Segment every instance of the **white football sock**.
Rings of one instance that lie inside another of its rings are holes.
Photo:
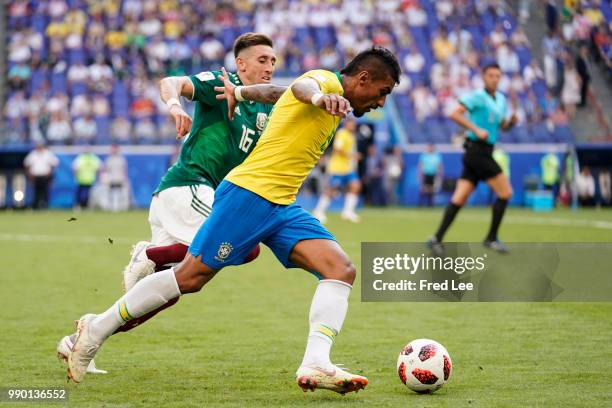
[[[306,349],[302,363],[302,365],[326,365],[331,364],[330,357],[330,351],[335,339],[342,327],[348,308],[348,298],[353,286],[341,281],[328,279],[320,281],[315,292],[311,305],[309,317],[310,323],[310,329]]]
[[[149,275],[138,282],[122,297],[106,311],[95,318],[90,324],[90,333],[93,338],[102,341],[111,335],[118,328],[131,319],[139,317],[163,305],[173,298],[181,295],[173,268],[160,272]]]
[[[318,213],[325,213],[330,204],[330,198],[326,195],[328,194],[322,194],[320,197],[316,207],[313,212]]]
[[[345,199],[343,210],[342,212],[346,214],[349,213],[354,213],[357,205],[358,203],[358,195],[353,193],[347,193]]]

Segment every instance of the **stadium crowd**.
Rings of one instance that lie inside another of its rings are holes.
[[[508,94],[513,108],[519,116],[519,126],[501,140],[507,142],[530,142],[570,141],[572,137],[567,124],[574,104],[585,102],[575,95],[588,84],[580,72],[580,58],[573,64],[568,50],[576,43],[589,45],[597,58],[609,64],[611,7],[608,1],[567,1],[563,22],[550,16],[551,34],[543,40],[545,55],[543,66],[531,56],[531,43],[503,0],[385,0],[379,1],[253,0],[196,2],[192,0],[103,0],[15,0],[7,7],[10,38],[8,53],[10,90],[4,114],[7,125],[4,143],[32,143],[44,140],[55,144],[86,143],[173,143],[173,126],[158,96],[157,81],[165,75],[183,75],[225,66],[233,69],[232,42],[238,34],[248,31],[264,32],[273,38],[278,56],[276,75],[292,76],[316,67],[335,69],[360,50],[375,44],[390,48],[400,56],[405,74],[395,99],[411,142],[449,142],[457,128],[445,117],[461,94],[480,85],[479,67],[488,62],[497,61],[505,74],[500,89]]]

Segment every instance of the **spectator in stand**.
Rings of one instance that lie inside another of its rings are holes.
[[[403,165],[402,149],[400,145],[396,145],[395,147],[391,146],[385,149],[385,153],[383,159],[384,169],[383,178],[383,182],[387,196],[387,203],[391,205],[398,205],[400,202],[400,181],[403,171],[404,163]]]
[[[56,144],[68,143],[71,142],[72,134],[72,130],[69,122],[65,115],[60,112],[53,112],[51,116],[47,131],[46,137],[49,142]]]
[[[494,31],[490,33],[489,38],[490,43],[493,48],[497,48],[498,47],[504,43],[507,42],[508,38],[505,32],[501,23],[497,23],[495,27]]]
[[[602,204],[605,206],[610,206],[612,203],[612,180],[610,174],[610,170],[606,169],[602,169],[599,173],[599,187]]]
[[[546,2],[545,15],[546,23],[549,31],[555,31],[558,26],[558,19],[557,0],[549,0]]]
[[[90,72],[88,67],[84,65],[82,61],[78,61],[71,65],[67,72],[67,78],[69,86],[73,86],[76,84],[87,84],[89,77]]]
[[[152,120],[148,118],[146,118],[137,121],[134,127],[134,135],[137,141],[142,144],[151,143],[155,143],[157,140],[157,130]]]
[[[74,118],[81,117],[91,113],[92,111],[92,99],[90,95],[84,94],[74,96],[71,100],[70,115]]]
[[[581,100],[581,79],[578,72],[575,68],[572,60],[569,58],[566,62],[564,72],[564,80],[561,95],[561,99],[566,113],[571,118],[575,117],[576,106]]]
[[[404,67],[407,72],[411,73],[418,74],[422,73],[425,66],[425,60],[423,56],[419,51],[416,45],[413,44],[410,49],[410,52],[405,56],[404,61]]]
[[[104,169],[107,175],[109,186],[109,203],[111,211],[116,212],[125,207],[121,205],[123,194],[127,187],[128,181],[128,172],[127,161],[123,155],[121,154],[118,145],[112,145],[110,154],[106,159],[104,163]]]
[[[337,67],[341,65],[340,61],[340,57],[336,49],[332,46],[326,46],[321,52],[319,59],[320,60],[321,68],[329,70],[333,70],[337,68]]]
[[[512,34],[510,39],[510,43],[515,47],[523,47],[528,48],[530,47],[530,43],[528,38],[522,26],[518,26],[514,32]]]
[[[8,62],[13,64],[24,63],[30,60],[32,54],[28,43],[28,39],[24,33],[24,31],[18,31],[14,36],[10,38],[10,42],[8,48]]]
[[[587,99],[589,88],[590,81],[591,77],[591,71],[588,53],[588,47],[585,45],[581,45],[579,49],[579,53],[576,59],[576,71],[580,78],[580,100],[579,107],[585,107],[587,103]]]
[[[427,118],[433,116],[438,110],[438,102],[436,98],[432,93],[430,89],[419,83],[414,89],[411,94],[415,111],[415,115],[418,122],[423,122]]]
[[[463,28],[460,24],[456,24],[453,30],[449,35],[449,40],[457,52],[459,56],[465,56],[468,52],[472,50],[472,36],[470,32]]]
[[[442,178],[443,172],[443,167],[441,155],[435,151],[435,147],[433,144],[429,144],[426,151],[419,156],[418,167],[418,172],[421,183],[421,187],[419,201],[419,206],[424,204],[429,207],[433,207],[434,201],[435,189],[436,182]]]
[[[132,127],[130,122],[127,118],[123,116],[119,116],[112,121],[111,128],[111,136],[114,143],[126,143],[130,141],[132,131]]]
[[[92,101],[92,109],[93,115],[97,118],[104,117],[108,117],[110,114],[110,105],[107,98],[101,94],[95,94]]]
[[[579,174],[577,175],[575,180],[578,197],[579,202],[581,206],[589,207],[595,205],[595,180],[590,171],[590,167],[584,165]]]
[[[555,200],[558,193],[559,182],[560,180],[560,161],[557,155],[553,152],[550,152],[543,156],[540,163],[541,171],[541,177],[543,188],[552,192],[553,196]]]
[[[11,121],[18,121],[25,117],[27,113],[28,109],[28,102],[25,97],[25,93],[22,91],[18,91],[13,94],[7,101],[4,107],[4,113],[5,117]]]
[[[512,48],[508,42],[500,43],[496,53],[497,58],[497,62],[501,69],[505,73],[516,73],[520,71],[520,62],[517,54]]]
[[[573,32],[573,36],[572,40],[575,40],[579,46],[588,44],[590,39],[591,29],[591,22],[588,17],[584,16],[582,9],[579,8],[573,18],[572,26]]]
[[[445,62],[454,54],[455,54],[456,50],[453,44],[449,39],[447,30],[445,27],[441,27],[438,32],[438,34],[434,37],[432,45],[435,57],[438,61]]]
[[[92,143],[97,135],[97,127],[96,123],[93,119],[92,113],[91,112],[82,117],[76,119],[73,124],[73,130],[75,142],[84,142]]]
[[[428,17],[426,12],[421,6],[418,2],[411,2],[411,6],[405,9],[405,11],[407,18],[408,25],[412,27],[422,27],[426,25]]]
[[[28,19],[31,13],[30,5],[28,0],[14,0],[9,3],[8,9],[9,21],[11,27],[21,27],[27,24]]]
[[[33,209],[44,209],[48,208],[49,200],[49,189],[53,176],[55,170],[59,164],[59,159],[46,147],[44,143],[39,142],[34,149],[25,157],[24,162],[25,171],[28,178],[34,185],[34,192]]]
[[[546,83],[549,89],[556,90],[558,85],[557,60],[561,52],[561,43],[557,35],[553,31],[549,31],[548,33],[542,41],[543,59],[544,75]]]
[[[106,61],[103,54],[98,54],[95,59],[95,62],[89,66],[89,88],[94,91],[101,92],[106,94],[110,92],[112,86],[113,76],[113,71]]]
[[[365,183],[366,187],[365,191],[366,195],[366,202],[371,205],[378,206],[387,206],[387,196],[384,189],[384,182],[383,178],[384,174],[384,166],[383,161],[378,153],[375,143],[368,146],[366,160],[366,164]]]
[[[218,67],[223,62],[225,55],[225,50],[222,43],[215,37],[213,33],[207,33],[204,37],[204,39],[200,46],[200,51],[205,63],[205,67],[210,70],[214,67]]]
[[[91,152],[91,148],[87,147],[84,152],[78,155],[74,160],[72,164],[73,171],[77,185],[75,200],[75,209],[80,210],[88,207],[89,201],[89,195],[91,188],[97,179],[97,175],[101,165],[101,161],[95,154]]]
[[[27,83],[30,78],[31,74],[31,70],[29,66],[24,62],[20,62],[9,69],[8,74],[8,80],[10,85],[12,89],[23,89]]]

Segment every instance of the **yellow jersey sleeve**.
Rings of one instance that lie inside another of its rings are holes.
[[[345,129],[340,129],[336,134],[334,141],[334,149],[331,154],[330,160],[328,166],[328,173],[334,175],[345,175],[355,170],[355,156],[354,158],[356,147],[355,136],[349,131]]]
[[[244,162],[235,168],[226,176],[227,180],[277,204],[287,205],[294,202],[298,191],[303,181],[319,159],[331,141],[340,121],[340,117],[330,115],[324,110],[308,103],[303,103],[296,99],[289,87],[274,106],[266,126],[256,146]],[[296,80],[311,78],[317,81],[323,93],[344,94],[339,74],[324,70],[314,70],[306,73]]]

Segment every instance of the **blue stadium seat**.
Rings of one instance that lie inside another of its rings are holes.
[[[50,80],[51,84],[51,93],[61,92],[62,93],[66,93],[67,89],[67,83],[66,76],[64,72],[60,72],[62,73],[52,73],[51,76]]]
[[[533,141],[540,143],[549,143],[554,141],[548,129],[547,128],[545,123],[534,123],[531,128],[531,132]]]
[[[129,93],[124,81],[118,80],[113,83],[111,94],[111,104],[113,116],[119,116],[122,114],[126,114],[129,110],[130,101],[129,98]]]
[[[33,70],[31,74],[29,85],[30,85],[30,91],[33,92],[41,88],[41,87],[48,78],[47,75],[47,71],[41,68],[38,69],[34,70]]]
[[[95,120],[97,127],[97,134],[95,139],[95,143],[100,144],[107,144],[111,142],[111,126],[110,119],[103,117],[96,117]]]
[[[554,140],[559,143],[574,143],[575,139],[573,133],[568,125],[561,125],[555,127],[553,134]]]
[[[533,143],[535,142],[530,135],[530,134],[528,130],[525,126],[520,125],[515,127],[512,131],[513,137],[518,143]]]
[[[86,61],[86,55],[84,50],[82,49],[73,49],[68,52],[68,60],[69,64],[84,63],[85,65]]]

